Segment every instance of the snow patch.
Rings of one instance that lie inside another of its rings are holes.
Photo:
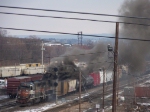
[[[54,103],[52,104],[48,104],[42,107],[40,107],[36,109],[31,109],[23,111],[14,111],[17,112],[41,112],[48,109],[53,107],[57,105]]]
[[[9,98],[8,95],[0,95],[0,100],[6,99]]]

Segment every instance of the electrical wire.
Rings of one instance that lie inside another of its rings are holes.
[[[150,18],[144,17],[130,16],[116,15],[106,14],[94,13],[84,12],[70,11],[57,10],[47,9],[33,8],[19,7],[8,6],[4,6],[0,5],[1,8],[5,8],[18,9],[34,10],[44,11],[53,12],[70,13],[78,14],[91,15],[104,16],[117,17],[130,18],[135,19],[139,19],[150,20]]]
[[[74,55],[61,56],[56,56],[59,57],[64,57],[75,56],[86,55],[91,54],[89,55],[100,53],[105,53],[105,51],[101,51],[103,52],[98,52],[94,53],[92,52],[83,54],[82,52],[82,54]],[[27,59],[21,59],[23,60],[32,59],[34,58],[25,58]],[[10,59],[13,60],[19,60],[17,59]],[[0,60],[1,61],[7,61],[5,60]],[[48,58],[50,57],[46,57],[44,58]],[[55,58],[54,56],[53,58]],[[105,62],[107,62],[106,60]],[[101,63],[100,61],[99,63]],[[93,64],[94,64],[94,63],[93,62]]]
[[[25,44],[26,45],[26,44],[29,45],[29,44],[32,44],[32,45],[38,45],[38,44],[41,44],[42,41],[36,41],[36,42],[34,41],[33,42],[32,41],[28,43],[26,43],[24,40],[20,39],[21,41],[24,41],[19,43],[15,43],[15,44],[10,44],[11,43],[11,41],[10,42],[9,41],[6,43],[5,44],[0,44],[0,45],[24,45]],[[7,40],[4,40],[6,42]],[[30,39],[30,38],[27,38]],[[31,39],[32,40],[32,39]],[[23,43],[24,42],[24,43]]]
[[[25,29],[14,28],[10,28],[6,27],[8,28],[4,27],[0,27],[0,29],[14,30],[23,31],[36,32],[48,33],[61,34],[74,35],[80,35],[75,33],[59,32],[49,31],[39,30]],[[121,40],[129,40],[140,41],[144,41],[142,42],[146,41],[144,42],[149,42],[150,40],[146,39],[130,38],[125,38],[122,37],[118,39]],[[115,39],[115,37],[113,36],[106,36],[94,35],[82,34],[82,36],[93,37],[99,37],[104,38]]]
[[[98,52],[92,53],[94,52],[87,53],[83,53],[85,54],[81,53],[83,54],[71,55],[59,56],[57,57],[64,57],[77,56],[82,55],[93,54],[106,53],[106,51],[100,51],[102,52]],[[50,57],[45,57],[48,58]],[[55,57],[54,56],[54,58],[55,58]]]
[[[38,15],[24,14],[20,13],[16,13],[4,12],[0,12],[2,14],[4,14],[11,15],[9,14],[14,15],[26,16],[37,17],[50,18],[64,19],[77,20],[87,21],[96,22],[101,22],[114,23],[118,23],[116,22],[124,24],[136,25],[145,26],[150,26],[150,24],[146,24],[136,23],[128,22],[114,21],[109,21],[99,20],[91,19],[77,18],[64,17],[56,16],[52,16]]]

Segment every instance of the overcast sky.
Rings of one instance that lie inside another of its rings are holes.
[[[103,23],[84,21],[68,20],[58,19],[48,18],[28,17],[22,16],[10,15],[0,14],[0,27],[6,27],[19,28],[26,29],[41,30],[52,31],[61,32],[76,33],[80,31],[81,31],[85,34],[99,34],[106,33],[111,34],[115,32],[115,24],[109,23]],[[75,11],[84,12],[100,13],[105,14],[118,14],[118,10],[119,10],[124,0],[0,0],[0,5],[10,6],[14,6],[32,8],[50,9],[57,10]],[[0,11],[5,12],[12,12],[28,14],[44,15],[51,16],[75,17],[85,18],[101,20],[110,20],[117,21],[117,18],[98,16],[83,15],[75,14],[68,14],[53,12],[34,11],[28,10],[12,9],[4,8],[0,8]],[[11,35],[48,35],[44,33],[29,32],[21,31],[16,31],[8,30],[8,34]]]

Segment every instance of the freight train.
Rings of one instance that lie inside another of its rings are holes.
[[[49,80],[42,80],[38,81],[28,82],[21,83],[18,89],[18,93],[16,98],[16,102],[20,104],[21,105],[32,104],[43,101],[44,99],[44,101],[49,99],[55,96],[56,94],[58,97],[66,95],[70,93],[78,91],[79,85],[79,81],[76,79],[68,79],[66,80],[58,81],[57,87],[53,86],[54,84],[54,82]],[[87,86],[89,86],[89,84],[87,83],[88,85]],[[94,83],[92,82],[91,82],[92,84]],[[85,86],[86,88],[86,85],[84,85]]]
[[[40,80],[31,81],[27,81],[20,84],[20,87],[19,85],[16,98],[16,102],[20,104],[21,105],[34,104],[32,103],[40,102],[44,100],[47,100],[52,97],[57,95],[58,96],[63,96],[73,92],[75,92],[79,90],[79,80],[77,79],[72,79],[58,80],[58,82],[56,82],[56,78],[52,76],[51,76],[52,78]],[[103,83],[103,72],[94,72],[96,73],[92,73],[85,77],[85,76],[82,77],[82,81],[81,82],[82,88],[89,87],[97,86]],[[112,73],[108,73],[110,74],[105,74],[105,82],[111,82],[112,80]]]

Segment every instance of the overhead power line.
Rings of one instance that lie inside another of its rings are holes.
[[[53,57],[51,58],[64,57],[70,57],[74,56],[87,55],[98,54],[102,53],[106,53],[106,51],[100,51],[102,52],[97,52],[85,53],[74,55],[67,55],[61,56]],[[47,57],[45,58],[49,58],[51,57]]]
[[[79,54],[73,55],[60,56],[50,57],[52,58],[65,57],[79,56],[84,55],[91,55],[95,54],[106,53],[106,51],[103,51],[99,52],[92,52]],[[0,61],[13,60],[20,60],[18,59],[4,59],[0,60]],[[31,58],[21,59],[24,60],[29,59],[33,59],[33,57]],[[49,57],[43,57],[46,58],[51,58]],[[35,51],[34,49],[33,51]]]
[[[53,12],[70,13],[78,14],[91,15],[103,16],[118,17],[128,18],[137,19],[141,19],[150,20],[150,18],[144,17],[130,16],[116,15],[106,14],[94,13],[84,12],[70,11],[57,10],[47,9],[33,8],[19,7],[8,6],[4,6],[0,5],[1,8],[5,8],[18,9],[34,10],[44,11]]]
[[[73,33],[61,32],[48,31],[40,30],[24,29],[14,28],[12,28],[0,27],[0,29],[14,30],[24,31],[35,32],[49,33],[57,34],[61,34],[72,35],[79,35],[77,33]],[[116,37],[112,36],[106,36],[94,35],[82,34],[82,36],[94,37],[98,37],[101,38],[99,37],[104,38],[108,38],[113,39]],[[150,41],[150,40],[146,39],[130,38],[122,38],[122,37],[118,39],[123,40],[132,40],[136,41],[134,40],[139,41],[146,41],[144,42],[149,41]]]
[[[146,26],[150,26],[150,24],[146,24],[136,23],[128,22],[114,21],[109,21],[101,20],[91,19],[77,18],[64,17],[56,16],[52,16],[40,15],[26,14],[18,13],[4,12],[0,12],[1,14],[5,14],[10,15],[8,14],[15,15],[23,16],[27,16],[31,17],[29,16],[33,17],[37,17],[50,18],[64,19],[78,20],[86,21],[97,22],[101,22],[114,23],[118,22],[119,23],[126,24],[130,24],[135,25],[133,24],[137,25]]]
[[[41,42],[31,42],[29,43],[16,43],[14,44],[10,43],[12,44],[7,43],[1,44],[0,45],[12,45],[16,46],[21,45],[35,45],[33,46],[41,44]],[[19,38],[19,37],[18,36],[18,38]],[[38,36],[38,38],[39,38],[39,37]],[[29,39],[30,39],[30,38],[29,37]]]

